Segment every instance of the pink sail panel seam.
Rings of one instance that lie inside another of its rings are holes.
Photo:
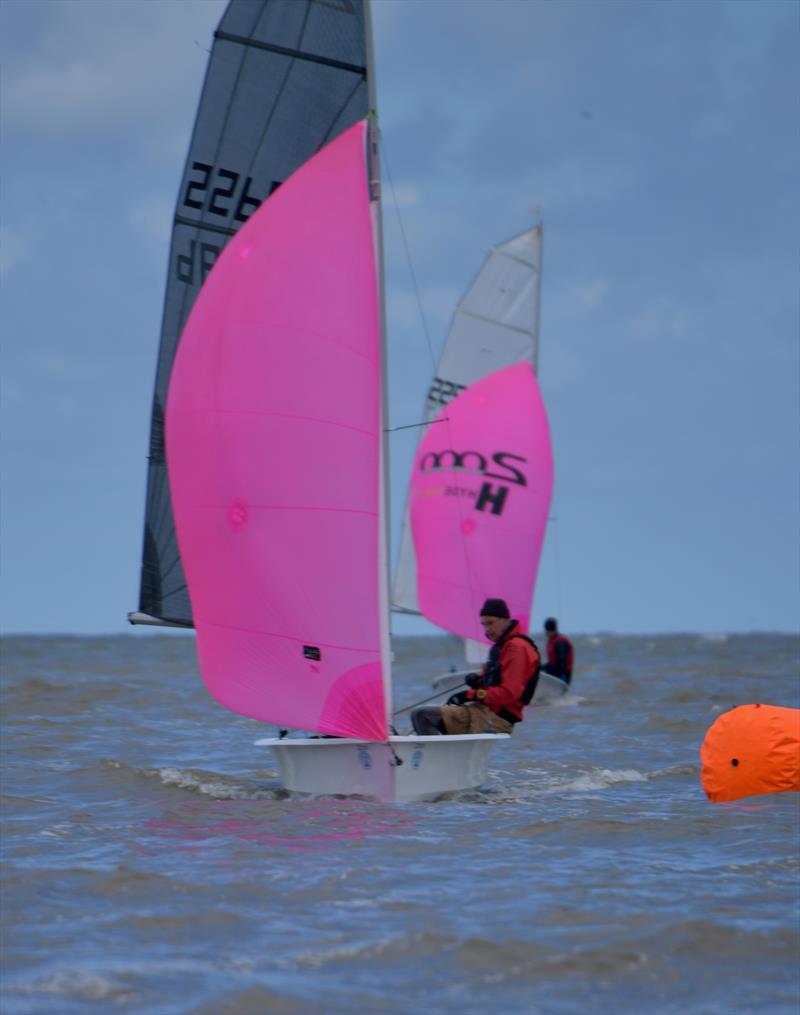
[[[327,426],[333,426],[359,433],[371,438],[381,431],[372,431],[316,416],[303,416],[295,414],[276,412],[239,409],[232,409],[203,409],[191,410],[199,416],[222,416],[227,415],[263,417],[268,418],[272,417],[282,419],[315,423]]]
[[[379,646],[372,648],[362,648],[357,646],[318,642],[314,643],[315,647],[324,648],[332,650],[338,650],[358,652],[368,654],[379,652]],[[291,636],[283,635],[278,632],[258,630],[253,630],[242,627],[235,627],[232,625],[225,625],[225,630],[237,630],[243,633],[254,634],[264,634],[274,638],[298,641]],[[204,622],[210,626],[214,626],[221,627],[221,625],[215,625],[213,621],[209,620]],[[297,642],[299,645],[303,642]]]

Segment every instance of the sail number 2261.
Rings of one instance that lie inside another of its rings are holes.
[[[242,223],[261,205],[261,199],[254,197],[250,192],[252,177],[246,177],[242,187],[239,186],[241,174],[231,170],[215,167],[199,161],[193,161],[191,169],[191,175],[187,182],[182,204],[187,208],[196,211],[204,211],[223,218],[231,217],[235,223]]]

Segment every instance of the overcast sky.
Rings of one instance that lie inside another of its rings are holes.
[[[570,632],[800,630],[800,415],[799,4],[791,0],[591,0],[374,0],[379,111],[386,155],[432,342],[440,347],[453,307],[490,247],[527,227],[540,206],[545,230],[540,379],[551,422],[556,470],[555,498],[535,599],[534,621],[554,612]],[[171,219],[212,35],[225,4],[215,0],[0,0],[2,38],[2,614],[3,631],[98,633],[127,631],[126,613],[137,606],[149,418]],[[432,368],[394,207],[385,201],[391,424],[418,422]],[[392,443],[393,535],[397,539],[416,433],[411,430]],[[424,621],[400,618],[399,633],[433,631]]]

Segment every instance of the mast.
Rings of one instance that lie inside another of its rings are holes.
[[[541,306],[541,290],[543,266],[543,223],[540,218],[539,224],[535,227],[538,232],[539,241],[538,248],[538,264],[536,284],[536,300],[534,330],[532,354],[532,364],[534,372],[538,378],[539,368],[539,348],[540,328]]]
[[[367,78],[369,111],[368,136],[368,149],[370,192],[373,212],[373,233],[375,240],[376,266],[380,306],[381,350],[381,404],[382,408],[381,475],[380,509],[382,525],[379,537],[381,542],[379,550],[379,604],[381,623],[381,650],[387,717],[387,722],[391,723],[393,711],[391,672],[390,618],[391,580],[389,562],[391,558],[390,543],[389,435],[388,382],[388,350],[385,303],[385,291],[379,148],[379,125],[378,121],[371,0],[364,0]]]

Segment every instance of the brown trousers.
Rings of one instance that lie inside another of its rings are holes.
[[[471,702],[463,705],[447,705],[441,706],[441,717],[447,734],[508,733],[513,733],[513,724],[499,716],[484,704],[479,702]]]

